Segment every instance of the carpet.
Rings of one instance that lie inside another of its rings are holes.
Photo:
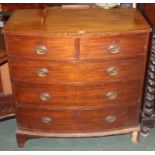
[[[144,138],[142,137],[140,138],[140,142],[137,144],[132,144],[131,141],[131,134],[112,136],[99,137],[87,138],[48,138],[32,139],[27,141],[24,148],[21,148],[17,147],[15,134],[16,128],[16,121],[17,120],[13,119],[12,120],[8,120],[3,122],[0,122],[0,151],[52,151],[133,151],[154,151],[155,149],[155,128],[152,128],[148,137]]]

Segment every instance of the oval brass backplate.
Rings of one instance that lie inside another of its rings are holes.
[[[105,118],[106,122],[111,123],[115,122],[116,121],[116,117],[111,115],[110,115]]]
[[[120,52],[120,46],[119,45],[114,42],[116,41],[113,41],[108,47],[108,51],[111,53],[116,53]]]
[[[113,66],[111,68],[110,66],[107,70],[108,75],[117,75],[119,70],[117,67]]]
[[[41,93],[40,95],[40,99],[43,101],[47,101],[51,100],[52,96],[48,93],[44,92],[46,93]]]
[[[42,117],[41,120],[43,123],[47,124],[52,122],[52,118],[48,117]]]
[[[37,71],[37,75],[41,77],[46,77],[47,76],[49,72],[47,68],[39,68]]]
[[[38,45],[36,48],[36,53],[39,55],[43,55],[47,53],[48,51],[47,47],[44,45]]]
[[[106,95],[107,99],[112,100],[117,99],[115,98],[119,95],[117,94],[119,93],[113,91],[106,93]]]

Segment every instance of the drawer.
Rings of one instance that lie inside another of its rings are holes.
[[[76,49],[75,44],[75,39],[73,38],[67,38],[63,37],[59,38],[47,37],[29,36],[14,36],[8,35],[10,36],[6,36],[7,49],[8,53],[10,56],[28,58],[28,59],[45,60],[62,60],[71,59],[71,60],[75,58]]]
[[[88,62],[66,63],[53,63],[49,61],[37,61],[15,60],[11,60],[10,63],[11,77],[15,80],[27,81],[36,83],[41,84],[55,84],[76,83],[91,83],[110,82],[116,80],[132,79],[139,78],[143,78],[144,70],[145,69],[144,62],[144,57],[137,57],[136,59],[132,59],[116,60],[111,61],[107,60],[103,62],[102,61],[96,62]]]
[[[106,37],[85,37],[81,38],[81,45],[80,50],[81,48],[80,54],[81,52],[80,57],[82,59],[101,58],[116,57],[124,57],[135,56],[144,54],[144,52],[147,46],[147,38],[146,34],[135,34],[133,35],[125,35]]]
[[[60,109],[62,110],[46,109],[38,109],[22,108],[18,108],[17,111],[17,119],[18,125],[20,129],[25,129],[41,131],[59,133],[70,133],[91,132],[102,132],[108,130],[120,129],[123,128],[135,126],[138,124],[138,115],[137,106],[133,105],[129,105],[131,106],[111,106],[105,107],[101,109],[97,108],[81,110],[66,110]]]
[[[113,82],[100,85],[74,86],[64,86],[46,85],[30,84],[26,82],[14,82],[14,90],[17,98],[17,102],[20,106],[21,104],[26,105],[33,105],[39,107],[37,106],[48,107],[48,106],[55,107],[60,106],[64,107],[69,106],[97,106],[95,105],[100,106],[108,104],[116,104],[118,105],[131,102],[137,102],[139,101],[141,97],[141,93],[142,83],[139,79],[134,81],[126,81],[118,82]]]

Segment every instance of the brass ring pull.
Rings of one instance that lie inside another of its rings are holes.
[[[108,51],[111,53],[116,53],[120,52],[120,48],[118,44],[116,44],[113,40],[112,45],[111,43],[108,47]]]
[[[106,96],[108,100],[112,100],[117,99],[115,98],[119,95],[118,94],[117,92],[108,92],[106,95]]]
[[[42,117],[41,120],[43,123],[47,124],[52,122],[52,118],[48,117]]]
[[[107,69],[107,73],[110,75],[114,75],[118,74],[119,69],[117,67],[113,66],[114,67],[110,67]]]
[[[47,76],[49,72],[47,68],[39,68],[37,71],[38,76],[42,77],[46,77]]]
[[[109,117],[108,115],[105,119],[106,122],[111,123],[115,122],[117,118],[114,116],[109,115]]]
[[[47,47],[43,45],[40,45],[36,47],[36,53],[40,55],[43,55],[47,53],[48,51]]]
[[[51,100],[52,96],[48,93],[41,93],[40,95],[40,99],[43,101],[47,101]]]

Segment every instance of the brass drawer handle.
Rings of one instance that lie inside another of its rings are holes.
[[[43,55],[47,53],[48,51],[47,47],[43,45],[40,45],[36,47],[36,53],[40,55]]]
[[[106,117],[105,116],[105,121],[109,123],[111,123],[115,122],[117,118],[115,116],[110,115]]]
[[[52,96],[48,93],[41,93],[40,95],[40,99],[43,101],[47,101],[51,100]]]
[[[120,52],[120,48],[118,44],[117,44],[113,41],[108,47],[108,51],[111,53],[116,53]]]
[[[117,75],[119,70],[117,67],[113,66],[111,67],[110,67],[107,69],[107,73],[110,75]]]
[[[116,98],[118,95],[118,93],[116,92],[108,92],[106,95],[107,99],[112,100],[116,99]]]
[[[42,77],[46,77],[47,76],[49,72],[47,68],[39,68],[37,71],[38,76]]]
[[[52,118],[48,117],[42,117],[41,119],[42,123],[43,123],[47,124],[52,122]]]

